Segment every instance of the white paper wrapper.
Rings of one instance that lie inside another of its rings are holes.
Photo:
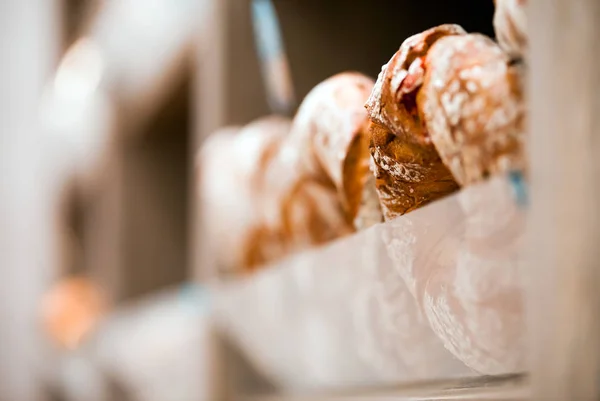
[[[524,230],[524,213],[514,200],[511,184],[507,178],[495,178],[385,224],[381,224],[323,248],[295,256],[245,281],[227,284],[215,292],[213,304],[218,322],[260,372],[287,390],[304,390],[369,385],[454,377],[515,372],[524,369],[524,338],[522,292],[519,273],[519,252]]]

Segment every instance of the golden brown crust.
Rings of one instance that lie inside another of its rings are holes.
[[[382,71],[366,106],[371,120],[371,153],[375,167],[376,185],[385,218],[389,220],[408,212],[455,191],[458,187],[447,168],[443,164],[431,142],[423,121],[418,102],[422,83],[425,75],[424,60],[432,46],[443,37],[464,34],[464,30],[456,25],[442,25],[413,36],[407,39]]]
[[[347,72],[333,76],[315,87],[304,100],[295,118],[290,140],[296,148],[301,150],[310,147],[303,152],[304,158],[302,165],[307,174],[324,175],[328,177],[337,189],[349,221],[353,221],[358,211],[363,186],[369,173],[368,135],[365,131],[368,119],[364,104],[372,90],[374,83],[372,79],[359,73]]]
[[[263,173],[265,185],[261,190],[263,198],[257,212],[261,222],[250,234],[244,247],[246,256],[243,264],[251,271],[257,267],[297,251],[328,242],[353,231],[352,222],[359,206],[363,187],[369,174],[368,162],[369,158],[368,143],[364,128],[368,119],[363,106],[373,86],[372,79],[357,73],[343,73],[328,79],[315,87],[304,100],[293,122],[290,133],[283,141]]]
[[[347,221],[339,199],[334,189],[326,182],[309,179],[299,183],[288,195],[283,204],[282,212],[283,222],[283,235],[291,240],[291,246],[289,252],[305,249],[309,246],[323,244],[353,231]]]
[[[243,244],[247,241],[248,232],[252,232],[259,223],[262,216],[257,213],[264,200],[263,196],[266,185],[263,178],[265,169],[273,157],[283,138],[289,133],[291,121],[282,117],[270,116],[256,121],[242,128],[228,128],[220,130],[209,137],[201,150],[199,162],[201,197],[204,223],[208,234],[206,239],[223,269],[236,271],[247,257]]]
[[[379,208],[374,210],[365,197],[368,196],[368,185],[375,185],[368,180],[373,176],[370,169],[370,136],[367,127],[366,120],[361,129],[353,140],[348,149],[347,155],[343,164],[343,195],[342,200],[350,221],[355,221],[359,213],[363,213],[377,214],[377,209],[381,217],[381,212]],[[361,228],[355,224],[355,228]]]
[[[406,136],[409,141],[426,141],[426,136],[416,108],[415,97],[422,83],[424,75],[423,66],[423,60],[433,44],[442,37],[450,35],[461,35],[466,32],[458,25],[447,24],[435,27],[410,37],[403,42],[400,48],[388,63],[383,67],[370,97],[366,105],[371,120],[385,127],[396,136]]]
[[[375,168],[369,155],[370,163],[370,167],[369,172],[363,186],[361,196],[360,203],[353,224],[356,230],[363,230],[384,221],[382,209],[377,191],[376,180],[375,176],[373,172]]]
[[[314,246],[326,243],[344,235],[350,234],[353,230],[347,221],[335,188],[327,181],[323,182],[310,178],[304,178],[294,184],[286,193],[277,195],[282,197],[278,212],[279,222],[274,225],[264,221],[248,230],[245,240],[241,247],[243,249],[244,259],[241,265],[243,271],[249,273],[268,263],[275,261],[293,253]]]
[[[511,64],[509,57],[490,39],[482,35],[470,34],[440,39],[433,47],[426,58],[426,74],[423,88],[419,96],[428,131],[442,159],[460,185],[467,185],[479,181],[489,175],[515,169],[525,169],[523,150],[523,133],[525,114],[522,90],[522,78],[519,68]]]
[[[364,186],[369,176],[369,140],[366,130],[368,118],[363,106],[373,86],[372,79],[357,73],[345,73],[330,78],[313,89],[303,102],[293,123],[273,117],[250,124],[235,134],[230,134],[220,147],[211,146],[211,154],[204,154],[206,167],[216,173],[204,188],[213,191],[209,220],[229,228],[213,227],[211,231],[230,238],[218,242],[221,261],[239,272],[249,272],[292,253],[333,240],[354,231],[353,222],[360,206]],[[232,205],[236,210],[222,210]],[[211,215],[220,216],[220,221]]]
[[[441,161],[433,145],[424,145],[413,142],[405,141],[391,133],[380,125],[374,123],[371,129],[372,135],[372,143],[371,152],[375,167],[376,185],[385,218],[389,220],[409,212],[456,191],[458,187],[447,168]]]

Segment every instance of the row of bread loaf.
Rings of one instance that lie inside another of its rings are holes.
[[[205,142],[200,159],[201,189],[205,221],[208,226],[208,240],[212,241],[220,264],[238,270],[248,270],[311,246],[324,243],[354,231],[353,220],[359,208],[362,189],[369,174],[369,160],[365,100],[370,94],[373,84],[372,80],[359,74],[345,72],[316,86],[305,99],[293,121],[273,116],[261,119],[241,128],[228,128],[214,134]]]
[[[399,50],[383,68],[376,82],[358,73],[343,73],[326,80],[311,91],[292,120],[274,116],[261,119],[244,127],[228,128],[214,134],[205,143],[200,156],[201,194],[208,239],[220,265],[238,271],[248,271],[292,253],[327,242],[378,222],[395,218],[494,174],[525,168],[523,152],[525,113],[523,97],[523,59],[527,46],[524,30],[524,2],[520,0],[498,0],[494,22],[499,44],[481,34],[468,34],[458,25],[441,25],[406,39]]]

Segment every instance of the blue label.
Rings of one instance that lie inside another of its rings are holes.
[[[526,207],[529,202],[528,189],[528,185],[521,171],[513,171],[509,173],[509,178],[513,191],[514,196],[516,201],[518,205],[522,207]]]

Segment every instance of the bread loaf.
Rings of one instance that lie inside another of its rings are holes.
[[[489,175],[526,167],[523,152],[523,129],[525,116],[522,92],[522,70],[498,45],[482,35],[464,33],[457,28],[438,27],[410,38],[383,70],[367,105],[372,119],[372,156],[376,167],[377,189],[387,219],[403,214],[457,189],[458,185],[469,186],[456,197],[439,203],[435,206],[390,223],[383,239],[390,257],[425,315],[433,330],[451,353],[468,366],[483,374],[500,374],[524,369],[523,350],[524,345],[522,296],[517,267],[523,219],[511,195],[508,181],[500,179],[481,185],[473,185]]]
[[[199,155],[198,166],[200,182],[200,200],[202,204],[202,215],[207,234],[205,239],[214,253],[220,268],[230,272],[235,272],[246,263],[248,257],[245,245],[248,241],[248,233],[254,231],[261,222],[261,217],[256,213],[264,201],[263,190],[265,186],[263,179],[265,170],[279,147],[282,138],[289,133],[291,122],[283,118],[273,116],[261,119],[243,128],[235,127],[226,128],[212,134],[206,141]]]
[[[305,98],[294,120],[289,142],[297,149],[307,149],[300,154],[303,159],[303,166],[307,174],[320,175],[328,178],[336,188],[349,222],[354,220],[361,204],[362,192],[369,175],[369,150],[368,117],[363,105],[373,89],[374,81],[362,74],[347,72],[331,77],[315,87]]]
[[[523,138],[525,111],[520,67],[512,64],[508,56],[490,39],[478,33],[441,38],[430,50],[425,60],[425,77],[420,96],[420,103],[428,132],[442,160],[451,171],[456,181],[462,186],[477,182],[491,174],[524,169]]]
[[[424,60],[433,44],[445,36],[464,35],[464,30],[456,25],[441,25],[409,38],[401,45],[400,49],[383,68],[373,91],[366,105],[372,122],[370,127],[371,139],[371,153],[374,163],[377,189],[385,218],[389,220],[408,212],[455,191],[458,187],[448,170],[439,157],[431,141],[420,112],[421,90],[425,73],[424,68]]]
[[[353,223],[360,210],[368,209],[371,221],[376,221],[379,211],[378,205],[361,200],[370,175],[369,154],[368,119],[364,104],[373,86],[372,79],[357,73],[345,73],[334,76],[315,87],[304,100],[293,122],[274,117],[259,120],[244,128],[222,132],[210,139],[204,147],[201,157],[202,174],[202,187],[208,231],[213,238],[219,264],[237,271],[249,272],[292,253],[333,240],[354,231]]]
[[[366,130],[368,118],[363,106],[373,86],[373,81],[364,75],[356,73],[342,73],[328,79],[315,87],[304,99],[293,121],[290,133],[284,140],[264,172],[266,185],[261,191],[263,195],[259,213],[262,223],[255,233],[249,237],[247,248],[252,256],[247,262],[247,266],[255,267],[278,259],[286,255],[339,238],[354,231],[353,222],[361,206],[363,190],[370,175],[369,167],[368,138]]]
[[[528,47],[526,14],[527,0],[495,0],[496,8],[493,21],[497,39],[501,47],[508,53],[511,58],[521,58],[525,56]]]
[[[356,229],[360,230],[368,228],[383,221],[383,215],[376,187],[376,181],[374,173],[375,167],[372,158],[370,158],[370,167],[368,176],[362,189],[361,202],[353,224]]]

